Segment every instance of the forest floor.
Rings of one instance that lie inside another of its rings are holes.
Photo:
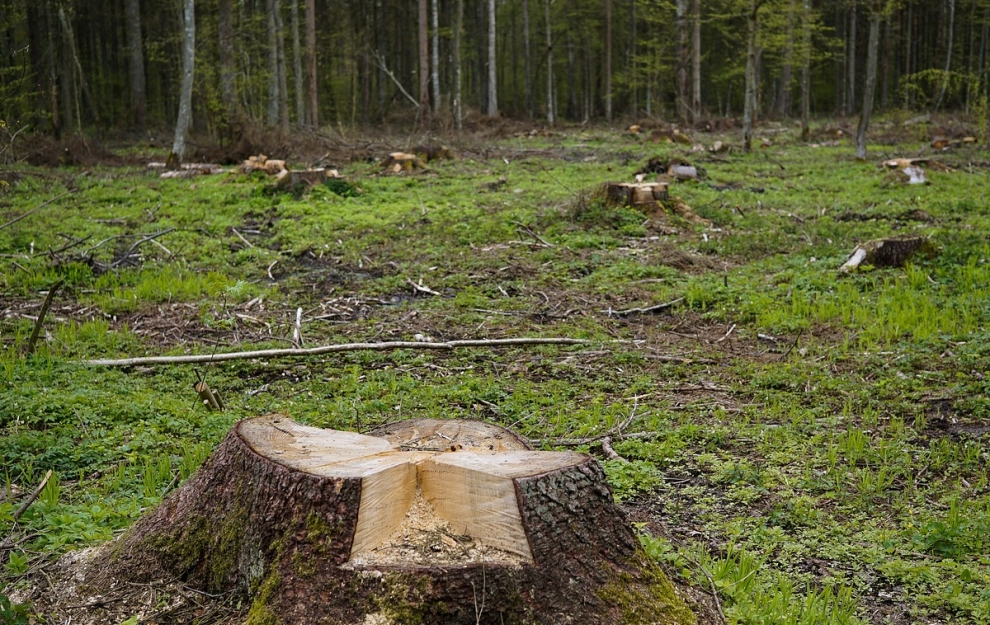
[[[871,144],[870,162],[855,161],[849,140],[826,127],[801,144],[793,126],[762,128],[762,148],[714,153],[617,131],[578,129],[453,142],[458,159],[433,161],[425,171],[394,175],[370,160],[336,161],[346,180],[295,195],[278,191],[266,175],[230,173],[166,181],[140,163],[163,155],[140,147],[115,166],[9,167],[0,186],[0,307],[0,593],[12,593],[67,551],[110,540],[187,477],[238,419],[279,410],[308,425],[361,431],[412,416],[483,419],[512,428],[545,449],[593,438],[572,448],[597,454],[650,555],[700,597],[714,587],[729,623],[990,623],[990,152],[976,144],[936,153],[924,125]],[[81,366],[82,359],[289,347],[300,307],[302,346],[364,341],[540,337],[588,338],[586,346],[368,352],[190,365],[117,368]],[[705,179],[670,187],[709,224],[601,205],[590,191],[605,180],[630,180],[650,158],[675,156],[704,169]],[[938,250],[903,267],[837,271],[858,243],[898,235],[928,236]],[[888,157],[930,157],[946,167],[927,166],[928,185],[903,185],[877,164]],[[33,355],[24,352],[48,290],[62,279]],[[192,387],[201,378],[220,393],[227,410],[207,412]],[[412,140],[365,142],[357,153],[383,157]],[[15,524],[13,514],[50,468],[55,476]],[[738,136],[697,134],[698,144],[738,144]],[[608,434],[620,459],[606,459],[599,438]],[[139,622],[164,618],[151,604]],[[6,223],[53,198],[50,203],[12,225]],[[621,312],[675,302],[654,312]]]

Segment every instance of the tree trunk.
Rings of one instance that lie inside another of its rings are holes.
[[[279,98],[280,94],[279,85],[278,41],[279,35],[275,16],[279,0],[267,0],[266,12],[268,35],[267,65],[268,75],[268,90],[266,124],[270,127],[278,126],[279,121]]]
[[[856,82],[857,24],[857,8],[856,1],[852,0],[849,19],[849,30],[847,34],[847,60],[846,113],[850,115],[854,114],[856,108],[855,91]]]
[[[307,121],[310,126],[315,128],[319,126],[318,111],[318,91],[316,53],[316,23],[315,0],[306,0],[305,9],[306,46],[307,106]]]
[[[747,51],[745,77],[745,87],[743,125],[744,151],[749,152],[751,148],[753,117],[756,104],[756,88],[757,40],[759,12],[762,0],[752,0],[750,9],[747,14]]]
[[[803,55],[801,75],[801,141],[808,141],[810,137],[810,75],[811,49],[811,33],[812,27],[811,0],[804,0],[803,25]]]
[[[687,12],[687,0],[676,0],[675,15],[676,41],[676,85],[677,91],[676,95],[677,115],[682,123],[688,123],[689,117],[688,104],[689,100],[688,91],[688,33],[686,16]]]
[[[289,111],[287,81],[287,64],[285,47],[284,26],[281,11],[280,0],[274,0],[274,14],[276,30],[276,37],[278,88],[279,124],[283,131],[289,131]]]
[[[218,51],[220,70],[220,92],[226,118],[228,124],[239,123],[240,114],[235,87],[235,60],[232,0],[219,0],[218,9]]]
[[[692,113],[692,119],[696,125],[701,120],[702,114],[701,89],[701,0],[694,0],[693,7],[693,36],[692,59],[692,70],[693,84],[691,105]]]
[[[880,105],[881,110],[888,110],[889,104],[890,55],[892,35],[891,16],[887,15],[883,21],[883,42],[882,53],[880,61],[881,67],[880,71],[881,77],[881,82]]]
[[[545,0],[544,6],[545,8],[547,71],[547,122],[552,126],[555,122],[555,113],[553,69],[552,22],[551,24],[550,5],[552,0]]]
[[[464,11],[464,0],[457,0],[457,5],[456,9],[457,13],[453,44],[453,62],[455,67],[454,92],[454,108],[455,124],[458,131],[462,130],[462,64],[461,51]]]
[[[790,0],[787,8],[786,31],[786,38],[783,63],[781,71],[780,82],[778,87],[777,108],[777,114],[785,118],[791,114],[791,89],[793,66],[795,0]]]
[[[306,124],[303,92],[304,92],[299,21],[299,13],[298,6],[299,0],[290,0],[291,4],[291,19],[292,41],[294,87],[296,118],[298,124],[302,125]]]
[[[488,0],[488,93],[486,114],[490,117],[495,117],[498,113],[497,90],[497,69],[496,46],[496,5],[495,0]]]
[[[146,124],[147,103],[141,25],[140,0],[127,0],[126,7],[127,41],[130,76],[132,106],[135,126],[139,129],[143,129]]]
[[[182,77],[179,108],[172,151],[169,157],[175,167],[182,161],[185,147],[185,140],[188,129],[191,123],[192,109],[192,96],[194,73],[195,51],[195,25],[194,0],[185,0],[183,15],[183,54]]]
[[[370,436],[301,426],[277,414],[239,422],[216,451],[187,482],[76,575],[73,584],[105,599],[110,587],[175,578],[205,595],[233,596],[251,605],[247,622],[292,624],[317,623],[421,623],[425,624],[576,623],[601,624],[693,623],[695,619],[661,571],[647,559],[632,531],[614,504],[603,472],[593,457],[573,452],[536,452],[509,430],[480,422],[425,419],[386,426]]]
[[[429,90],[429,51],[428,28],[428,11],[427,0],[418,0],[418,25],[419,47],[419,93],[420,113],[423,117],[424,122],[428,121],[430,111]]]
[[[947,92],[952,64],[952,59],[954,39],[955,0],[948,0],[948,8],[949,18],[946,57],[944,69],[944,76],[938,99],[935,106],[935,110],[938,111],[944,100]]]
[[[522,8],[524,56],[524,85],[526,114],[531,117],[533,113],[532,82],[531,53],[529,10],[529,4],[528,0],[522,0]]]
[[[879,12],[872,12],[870,18],[865,88],[864,90],[862,110],[857,132],[856,143],[856,156],[860,159],[865,159],[867,154],[866,137],[873,105],[873,101],[875,93],[877,68],[877,55],[879,43],[880,16]]]
[[[605,79],[604,90],[605,88],[605,117],[607,122],[611,122],[613,115],[612,62],[612,0],[605,0],[605,65],[604,69]],[[575,74],[572,70],[571,75]]]
[[[439,66],[440,62],[439,49],[439,13],[438,8],[439,0],[432,0],[431,10],[432,40],[432,72],[431,76],[432,84],[433,109],[438,111],[441,101],[441,96]]]

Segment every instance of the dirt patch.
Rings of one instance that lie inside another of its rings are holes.
[[[30,165],[46,167],[107,165],[116,166],[124,165],[124,160],[95,141],[80,135],[76,135],[60,140],[52,140],[48,138],[36,135],[28,138],[19,146],[18,151],[25,155],[25,159]]]

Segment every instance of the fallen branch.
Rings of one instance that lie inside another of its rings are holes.
[[[629,462],[616,452],[611,445],[612,439],[610,436],[605,436],[601,441],[601,446],[606,457],[611,460],[618,460],[624,462]]]
[[[65,280],[59,280],[50,288],[41,308],[30,337],[27,347],[27,355],[32,355],[39,337],[41,328],[56,293],[64,284]]]
[[[586,438],[562,438],[530,439],[530,444],[535,447],[549,446],[564,447],[577,447],[594,444],[606,437],[607,433],[599,436]],[[627,434],[622,434],[612,437],[612,441],[631,440],[646,440],[659,438],[665,434],[658,432],[644,432],[646,431]]]
[[[386,66],[384,57],[376,50],[374,54],[374,59],[376,64],[392,81],[399,89],[404,96],[418,109],[420,109],[421,105],[403,86],[390,69]]]
[[[72,193],[70,190],[46,201],[25,213],[1,225],[0,226],[0,231],[37,212],[46,206]]]
[[[141,238],[132,245],[122,257],[109,265],[109,269],[114,269],[128,260],[133,252],[141,245],[171,232],[176,229],[172,227],[156,233],[151,234]]]
[[[50,479],[53,473],[53,470],[49,469],[44,477],[37,487],[15,512],[11,519],[15,524],[32,503],[38,498]]]
[[[422,276],[418,284],[414,281],[409,278],[406,279],[409,284],[414,288],[414,292],[424,293],[435,296],[440,296],[440,293],[422,284]]]
[[[638,313],[645,314],[667,309],[682,301],[685,298],[681,297],[669,302],[653,306],[640,308],[633,308],[622,310],[612,310],[611,308],[600,311],[609,315],[622,316]]]
[[[543,338],[529,338],[458,340],[439,342],[397,341],[392,342],[339,344],[300,349],[292,348],[178,356],[162,356],[115,359],[100,359],[80,361],[79,364],[91,366],[121,367],[168,364],[192,364],[256,358],[273,358],[299,356],[309,356],[333,353],[356,351],[388,351],[400,349],[420,349],[451,350],[459,348],[482,347],[499,347],[533,345],[574,345],[589,344],[591,340],[553,337]]]

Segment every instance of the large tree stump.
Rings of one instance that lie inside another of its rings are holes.
[[[628,524],[615,506],[603,472],[594,458],[576,452],[538,452],[507,429],[475,422],[422,420],[399,423],[370,436],[303,426],[277,414],[239,422],[199,471],[101,556],[98,578],[141,582],[170,577],[204,593],[240,593],[251,605],[247,623],[267,624],[556,623],[692,623],[695,619],[663,574],[645,556]]]

